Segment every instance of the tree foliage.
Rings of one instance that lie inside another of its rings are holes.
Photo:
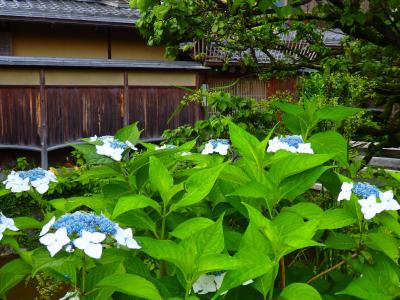
[[[162,0],[132,0],[131,5],[139,7],[141,15],[137,25],[144,36],[148,39],[149,45],[166,44],[168,55],[176,55],[182,42],[201,40],[225,50],[227,54],[242,50],[247,53],[239,62],[246,70],[265,77],[291,74],[305,67],[321,71],[325,74],[352,74],[362,76],[375,84],[375,105],[383,109],[376,117],[377,125],[371,126],[367,124],[359,128],[358,132],[362,137],[371,136],[380,141],[380,145],[371,145],[367,158],[384,147],[400,145],[400,112],[397,108],[400,100],[400,0],[330,0],[326,1],[296,0],[281,1],[271,0]],[[291,50],[293,55],[285,60],[278,59],[272,54],[276,50],[287,50],[291,45],[280,38],[284,35],[295,34],[294,42],[302,41],[310,44],[309,49],[317,55],[310,56],[302,54],[299,50]],[[332,29],[340,29],[346,36],[342,41],[342,47],[334,50],[324,43],[323,33]],[[271,61],[267,64],[259,64],[257,51],[263,51]],[[366,101],[358,105],[366,107],[372,103]],[[346,103],[349,99],[341,99]]]

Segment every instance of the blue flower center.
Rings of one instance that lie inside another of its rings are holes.
[[[128,146],[124,143],[117,140],[114,140],[110,142],[110,147],[114,149],[120,148],[121,149],[126,149],[127,147]]]
[[[378,199],[379,195],[379,190],[377,187],[366,182],[359,182],[357,183],[356,183],[352,190],[352,192],[358,196],[366,198],[372,195],[376,196]]]
[[[93,213],[81,212],[76,212],[72,214],[66,214],[63,216],[53,224],[54,229],[58,229],[64,227],[66,228],[68,235],[75,234],[80,235],[83,230],[90,232],[99,232],[112,235],[116,233],[117,224],[111,221],[105,217],[103,215],[99,216]]]
[[[304,142],[301,136],[297,135],[293,135],[291,136],[287,136],[280,138],[280,142],[288,144],[288,145],[293,147],[298,148],[299,144],[303,144]]]
[[[30,181],[34,181],[38,179],[44,178],[46,175],[45,170],[44,170],[41,168],[37,168],[27,171],[20,171],[18,172],[18,176],[23,179],[29,178]]]
[[[210,141],[209,139],[209,142],[213,147],[214,150],[219,144],[226,145],[230,145],[229,140],[225,139],[211,139]]]

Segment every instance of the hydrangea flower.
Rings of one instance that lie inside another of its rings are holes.
[[[68,292],[61,298],[58,300],[80,300],[79,296],[79,292],[77,291],[72,291]]]
[[[217,153],[221,155],[227,155],[227,153],[230,147],[230,144],[228,140],[224,139],[215,139],[217,140],[212,139],[208,141],[208,142],[205,146],[201,153],[201,154],[205,155],[215,153]]]
[[[102,254],[102,242],[111,242],[116,244],[116,246],[124,246],[133,249],[141,249],[140,245],[134,240],[131,229],[122,229],[118,224],[111,221],[103,215],[99,215],[92,213],[79,211],[74,213],[69,213],[62,216],[56,221],[55,216],[42,228],[40,242],[46,246],[52,256],[54,255],[64,247],[65,251],[69,253],[72,252],[77,248],[83,250],[86,255],[95,258],[100,258]],[[55,230],[55,233],[49,232],[51,230]]]
[[[165,144],[161,146],[156,146],[155,149],[156,150],[173,149],[177,147],[175,145],[171,145]]]
[[[37,168],[27,171],[19,171],[17,172],[13,171],[10,173],[5,181],[3,181],[7,189],[10,189],[14,193],[26,191],[29,191],[31,187],[35,188],[38,193],[43,194],[49,189],[50,182],[57,182],[56,176],[50,171],[47,171],[41,168]]]
[[[361,198],[358,202],[361,206],[361,210],[363,214],[365,219],[371,219],[377,214],[385,210],[400,210],[400,205],[394,198],[392,190],[381,192],[377,187],[366,182],[358,182],[355,184],[347,182],[344,182],[341,187],[341,191],[338,196],[338,201],[345,200],[350,200],[352,193]],[[376,201],[379,199],[381,201]]]
[[[294,153],[302,153],[313,154],[314,152],[312,148],[310,143],[304,143],[304,142],[303,138],[299,135],[291,135],[293,136],[275,137],[271,140],[269,140],[268,145],[267,152],[276,152],[279,150],[285,150]]]
[[[102,253],[102,247],[101,243],[105,240],[106,236],[104,233],[98,232],[89,232],[85,230],[83,230],[80,237],[74,240],[73,243],[77,248],[82,250],[89,256],[98,259],[101,257]]]
[[[114,137],[112,136],[107,136],[97,137],[96,135],[93,137],[89,138],[89,142],[94,143],[101,143],[97,145],[96,146],[96,152],[97,154],[106,156],[111,158],[119,162],[122,158],[122,154],[128,147],[135,151],[138,150],[130,141],[121,142]]]
[[[20,230],[15,226],[14,220],[11,218],[9,218],[5,217],[1,212],[0,215],[0,241],[3,237],[3,234],[6,229],[13,230],[11,231],[16,231]]]
[[[212,272],[201,275],[192,286],[194,292],[198,294],[205,294],[211,292],[215,292],[221,287],[224,277],[227,273],[223,271],[218,271],[216,272]],[[248,285],[255,282],[251,279],[242,283],[242,285]],[[229,291],[225,291],[220,295],[224,295]]]
[[[215,292],[219,289],[222,284],[223,279],[226,273],[224,272],[213,272],[211,273],[203,274],[196,280],[192,286],[194,292],[198,294],[206,294],[210,292]]]

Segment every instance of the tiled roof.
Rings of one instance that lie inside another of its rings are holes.
[[[0,19],[8,19],[50,22],[81,23],[90,23],[116,25],[131,25],[135,23],[139,16],[139,11],[136,9],[130,9],[127,0],[117,0],[113,1],[109,0],[0,0]]]
[[[155,69],[178,70],[207,70],[208,68],[197,62],[187,61],[176,61],[138,60],[129,60],[107,59],[93,59],[71,58],[61,58],[39,57],[30,57],[8,56],[0,56],[0,66],[18,66],[22,67],[26,66],[47,67],[67,67],[74,68],[78,67],[91,68],[118,69]]]

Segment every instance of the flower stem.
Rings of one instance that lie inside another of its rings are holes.
[[[84,295],[86,291],[87,276],[86,269],[86,259],[84,254],[82,254],[82,265],[81,282],[81,291],[82,295]]]

